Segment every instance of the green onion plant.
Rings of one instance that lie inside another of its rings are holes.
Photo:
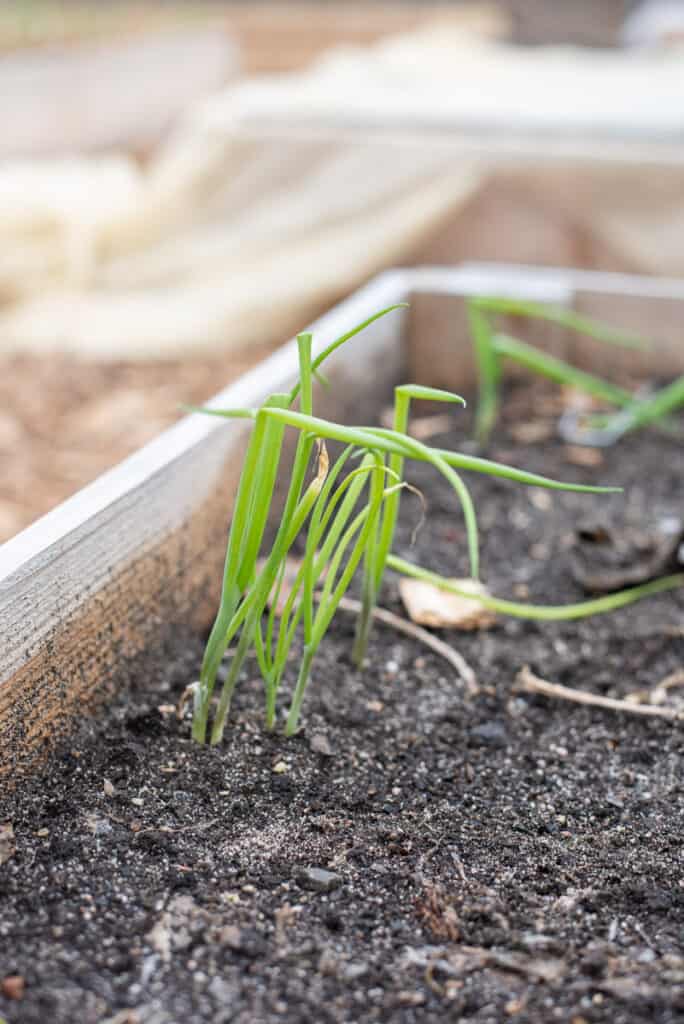
[[[302,644],[297,679],[284,727],[288,736],[296,732],[314,660],[331,622],[358,569],[362,572],[362,600],[352,655],[360,665],[366,653],[373,616],[387,567],[459,592],[449,580],[391,555],[402,490],[410,487],[403,475],[408,461],[427,462],[448,481],[465,524],[471,577],[480,575],[476,511],[461,472],[479,472],[525,485],[598,494],[613,493],[619,488],[564,483],[480,457],[428,445],[408,436],[410,403],[417,398],[462,405],[464,399],[452,393],[408,384],[395,388],[393,428],[342,425],[313,415],[313,383],[328,356],[375,320],[397,308],[392,305],[338,338],[313,359],[311,334],[298,335],[299,378],[289,393],[270,395],[258,409],[201,409],[214,416],[251,420],[252,429],[237,490],[228,537],[219,610],[207,643],[194,698],[192,734],[196,741],[218,743],[223,735],[235,689],[248,656],[255,657],[265,689],[265,719],[268,730],[276,727],[278,694],[296,642]],[[566,607],[544,608],[467,593],[467,597],[503,613],[545,620],[579,617],[614,608],[683,582],[684,577],[669,577],[654,584]],[[285,428],[298,431],[283,509],[269,550],[262,556],[267,526],[274,518],[274,490],[281,466]],[[286,565],[296,543],[303,555],[289,592],[283,592]],[[217,680],[229,645],[232,649],[215,709],[213,700]],[[343,446],[331,464],[329,445]]]
[[[503,361],[508,359],[549,380],[575,389],[616,407],[619,411],[610,415],[593,417],[591,422],[597,429],[585,433],[587,442],[597,444],[610,443],[629,431],[648,426],[656,426],[669,433],[678,429],[667,417],[684,404],[684,376],[652,395],[641,397],[593,374],[582,371],[565,361],[545,353],[533,346],[496,329],[495,322],[499,315],[527,317],[559,325],[602,342],[631,348],[642,347],[643,343],[640,339],[602,323],[565,309],[529,301],[492,297],[475,297],[468,300],[467,313],[478,373],[479,395],[475,427],[476,438],[482,444],[486,443],[498,417],[500,402],[500,387]]]

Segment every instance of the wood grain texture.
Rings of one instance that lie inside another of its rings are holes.
[[[634,333],[648,342],[642,350],[614,349],[607,350],[588,340],[582,342],[577,357],[594,365],[598,371],[614,375],[616,371],[643,377],[651,375],[676,376],[684,373],[684,282],[664,282],[658,279],[643,279],[640,291],[634,293],[625,288],[604,293],[599,279],[591,279],[574,291],[574,305],[578,312],[603,320]]]
[[[570,307],[578,312],[624,330],[646,341],[645,347],[633,349],[607,345],[553,325],[517,318],[508,323],[513,333],[578,366],[612,378],[623,377],[675,376],[684,373],[684,281],[624,274],[501,264],[464,264],[455,272],[442,267],[412,271],[410,296],[408,360],[412,378],[437,387],[468,389],[476,379],[465,314],[465,299],[472,294],[513,296]],[[512,375],[518,371],[509,363],[505,371]]]
[[[207,627],[218,599],[227,527],[246,436],[245,424],[192,415],[0,548],[0,774],[6,783],[34,767],[81,716],[90,713],[145,672],[148,659],[181,643],[188,630]],[[514,295],[573,306],[582,311],[648,334],[654,339],[650,355],[624,353],[637,369],[667,373],[684,372],[684,349],[679,340],[684,283],[562,270],[472,264],[457,269],[431,268],[385,273],[313,325],[317,349],[381,308],[410,296],[411,308],[379,320],[356,341],[340,349],[327,366],[333,387],[318,396],[322,414],[357,423],[373,417],[389,397],[391,386],[400,378],[465,391],[475,377],[464,318],[464,299],[470,294]],[[213,400],[217,406],[258,405],[269,392],[289,388],[296,371],[296,345],[292,341]],[[534,341],[588,366],[596,364],[596,352],[559,331],[535,325]]]
[[[246,434],[245,423],[192,415],[0,549],[0,775],[17,775],[34,765],[77,716],[92,710],[125,685],[149,645],[166,645],[180,626],[207,626],[218,600],[228,521]],[[328,363],[332,389],[322,397],[322,412],[345,419],[352,399],[362,413],[398,375],[401,362],[401,311],[373,325],[356,345],[340,349]],[[257,406],[268,393],[290,387],[296,373],[296,347],[292,342],[214,399],[217,406]],[[313,327],[318,348],[391,301],[401,283],[393,275],[360,292]]]
[[[476,373],[466,314],[466,297],[475,294],[510,296],[568,306],[574,298],[568,276],[563,271],[554,271],[548,276],[538,270],[491,265],[466,264],[460,270],[451,272],[438,269],[416,272],[412,278],[409,321],[410,325],[409,365],[412,379],[431,386],[457,390],[469,390],[475,383]],[[566,333],[553,325],[526,321],[525,337],[553,352],[565,351]],[[515,372],[515,368],[509,365],[506,372]]]

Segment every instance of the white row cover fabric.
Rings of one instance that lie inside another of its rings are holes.
[[[305,74],[273,76],[230,87],[197,104],[145,167],[125,154],[27,162],[0,161],[0,349],[67,350],[90,358],[169,358],[211,348],[236,348],[272,339],[354,287],[379,269],[403,261],[445,223],[450,223],[458,257],[516,259],[516,232],[502,221],[498,251],[468,249],[479,224],[470,214],[501,174],[502,158],[490,141],[532,132],[533,142],[515,162],[516,188],[527,179],[529,202],[540,201],[616,254],[614,269],[684,275],[682,161],[677,149],[668,167],[641,168],[642,150],[632,144],[656,135],[674,141],[684,122],[684,64],[679,53],[651,54],[562,50],[519,50],[441,26],[364,49],[332,53]],[[544,170],[545,149],[557,135],[591,141],[576,174],[572,156]],[[603,137],[622,140],[624,147],[606,163]],[[478,144],[459,149],[464,127],[477,130]],[[644,173],[660,187],[644,189]],[[461,215],[471,234],[458,234]]]

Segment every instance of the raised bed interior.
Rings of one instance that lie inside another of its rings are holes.
[[[179,623],[202,630],[209,623],[217,601],[227,522],[244,438],[244,427],[194,415],[183,421],[0,548],[0,648],[2,652],[0,695],[1,771],[17,776],[47,752],[51,743],[83,710],[104,702],[123,687],[151,651],[171,640]],[[407,300],[411,307],[373,324],[356,343],[339,349],[329,367],[336,386],[319,396],[321,412],[357,421],[388,397],[393,383],[406,375],[419,382],[467,391],[473,382],[473,363],[464,323],[464,298],[475,293],[513,294],[565,305],[652,338],[650,353],[610,351],[554,328],[532,327],[534,340],[582,365],[617,373],[673,375],[684,371],[684,353],[680,339],[684,286],[678,283],[581,272],[474,265],[452,270],[430,268],[386,273],[328,314],[313,327],[317,347],[390,303]],[[286,389],[295,371],[295,346],[291,342],[215,398],[218,406],[254,406],[269,392]]]
[[[683,662],[681,588],[607,616],[550,624],[503,619],[475,633],[441,632],[473,669],[479,688],[467,690],[450,664],[419,640],[378,624],[363,668],[351,665],[352,619],[340,614],[316,659],[301,732],[291,739],[263,729],[263,687],[252,665],[242,675],[223,742],[212,749],[196,745],[173,707],[197,669],[221,574],[226,522],[244,443],[241,426],[195,415],[1,549],[3,791],[0,802],[0,1014],[13,1024],[173,1024],[180,1020],[430,1024],[441,1020],[648,1024],[677,1024],[684,1006],[681,798],[682,733],[675,688],[650,716],[553,701],[515,686],[520,667],[595,695],[624,699],[671,684]],[[561,304],[649,336],[651,355],[610,349],[610,379],[670,376],[684,370],[679,334],[684,289],[680,284],[592,274],[474,266],[386,274],[314,325],[317,348],[376,310],[403,298],[411,303],[338,351],[330,391],[318,394],[318,410],[353,422],[376,420],[397,381],[411,379],[470,391],[474,374],[463,316],[466,296],[496,293]],[[546,603],[565,603],[583,596],[568,572],[569,547],[583,516],[605,511],[617,523],[625,506],[642,518],[681,515],[682,442],[643,431],[588,461],[554,436],[560,395],[512,379],[489,454],[537,472],[582,482],[622,484],[625,495],[558,494],[477,475],[470,480],[480,517],[484,576],[494,593]],[[396,553],[437,571],[466,572],[464,532],[452,493],[427,465],[414,464],[406,476],[428,499],[427,519],[415,538],[416,502],[408,494],[395,545]],[[215,399],[218,405],[252,404],[293,380],[296,354],[291,344]],[[584,366],[599,368],[604,348],[528,322],[517,333]],[[469,411],[457,411],[439,444],[459,448],[470,435]],[[389,579],[381,603],[399,612],[395,579]],[[519,434],[529,423],[547,431],[533,442]]]

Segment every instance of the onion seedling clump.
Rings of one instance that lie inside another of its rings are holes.
[[[362,573],[362,599],[352,654],[361,666],[368,646],[373,616],[387,568],[455,589],[446,579],[396,557],[391,553],[402,491],[413,489],[404,477],[407,462],[427,462],[448,481],[465,524],[471,577],[479,577],[479,549],[476,511],[461,472],[478,472],[537,487],[599,494],[616,492],[619,488],[563,483],[500,463],[423,443],[407,435],[410,401],[424,399],[460,405],[464,399],[449,392],[408,384],[396,388],[392,429],[345,425],[314,416],[313,383],[328,356],[374,321],[399,307],[393,305],[358,325],[313,357],[311,334],[298,335],[299,380],[289,393],[271,395],[258,409],[200,409],[214,416],[250,419],[253,424],[236,495],[228,538],[220,606],[205,649],[199,683],[195,686],[192,734],[197,743],[221,741],[229,714],[232,696],[248,657],[255,657],[265,689],[265,727],[275,729],[278,715],[278,698],[296,640],[303,642],[297,676],[284,727],[286,735],[295,734],[315,658],[335,614],[357,571]],[[573,618],[614,609],[656,590],[680,584],[684,577],[671,577],[653,584],[571,606],[545,609],[489,597],[465,594],[506,614],[541,619]],[[272,542],[263,551],[267,524],[275,518],[274,493],[281,464],[285,429],[297,430],[297,441],[282,512]],[[294,581],[285,589],[286,567],[295,543],[303,553]],[[231,653],[216,707],[213,700],[219,671],[229,646]],[[336,442],[344,447],[331,463],[328,446]]]
[[[476,439],[482,444],[486,443],[498,417],[503,362],[507,360],[513,361],[532,373],[616,407],[616,412],[590,415],[586,426],[576,425],[574,413],[561,420],[561,431],[569,441],[601,446],[610,445],[628,432],[649,426],[682,437],[681,427],[671,421],[670,414],[684,406],[684,374],[666,387],[646,395],[636,394],[547,353],[496,328],[496,318],[502,315],[543,321],[589,337],[600,342],[630,348],[643,348],[642,340],[627,333],[563,308],[522,300],[484,296],[468,299],[468,319],[479,379],[479,394],[475,426]]]

